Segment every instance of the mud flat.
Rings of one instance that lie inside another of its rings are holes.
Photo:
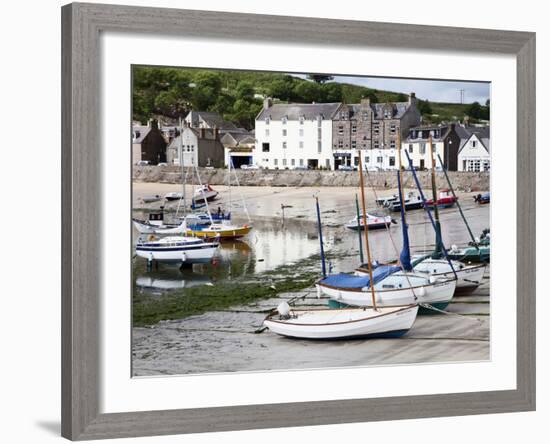
[[[455,296],[447,309],[448,314],[437,313],[418,316],[413,328],[403,337],[395,339],[346,340],[338,341],[310,341],[285,338],[274,334],[267,330],[261,333],[255,333],[268,312],[282,301],[299,296],[304,297],[296,302],[295,307],[325,306],[327,299],[318,299],[313,288],[219,311],[210,312],[180,320],[163,321],[150,327],[133,329],[133,371],[135,376],[174,374],[237,372],[381,365],[489,360],[490,354],[489,327],[490,323],[489,272],[487,268],[483,284],[471,293]]]

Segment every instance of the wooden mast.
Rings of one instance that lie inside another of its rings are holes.
[[[364,231],[365,235],[365,244],[367,255],[368,269],[370,284],[373,308],[377,310],[374,286],[372,269],[372,265],[369,242],[368,231],[368,227],[366,211],[366,203],[364,189],[362,159],[362,154],[361,150],[358,150],[359,162],[359,166],[360,186],[361,192],[362,212],[363,222],[365,229]]]
[[[431,132],[428,139],[430,154],[432,166],[431,172],[432,192],[432,197],[434,212],[435,219],[436,237],[436,249],[435,254],[438,255],[442,253],[443,246],[442,245],[442,239],[440,222],[438,204],[435,169],[435,161],[432,138]]]

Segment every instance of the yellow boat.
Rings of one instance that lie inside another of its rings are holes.
[[[221,224],[214,223],[202,229],[187,229],[186,234],[189,236],[195,236],[201,238],[218,239],[216,240],[227,239],[237,239],[246,236],[252,228],[252,226],[247,224],[241,226]]]

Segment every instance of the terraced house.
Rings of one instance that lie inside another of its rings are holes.
[[[334,161],[334,168],[338,170],[339,166],[355,167],[359,164],[358,149],[363,150],[364,157],[363,161],[368,168],[387,169],[396,168],[396,159],[399,140],[404,138],[411,127],[418,125],[421,121],[421,114],[416,105],[417,104],[415,94],[411,93],[407,102],[384,103],[371,103],[369,98],[364,99],[358,104],[341,104],[333,116],[332,141],[332,146]]]

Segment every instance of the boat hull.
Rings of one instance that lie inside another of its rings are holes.
[[[205,263],[209,263],[212,259],[218,246],[217,244],[209,243],[204,243],[196,246],[176,247],[158,247],[136,246],[136,255],[150,261],[154,261],[166,263],[186,264]]]
[[[463,290],[471,288],[475,288],[481,284],[486,266],[485,264],[473,265],[466,265],[456,261],[452,261],[456,273],[457,281],[457,290]],[[454,274],[446,260],[432,259],[427,259],[414,266],[414,271],[422,273],[427,272],[432,276],[442,279],[454,279]]]
[[[370,230],[374,230],[388,228],[391,226],[392,222],[390,221],[391,222],[382,223],[378,223],[368,224],[368,229]],[[361,224],[360,228],[356,225],[351,224],[347,224],[346,227],[347,228],[358,232],[359,228],[362,232],[365,229],[364,224]]]
[[[450,250],[448,253],[448,257],[452,260],[457,260],[465,262],[482,263],[486,263],[490,262],[490,246],[482,246],[478,249],[474,247],[463,248],[456,250]]]
[[[278,315],[270,315],[263,324],[273,332],[280,335],[293,338],[321,340],[332,340],[389,337],[398,337],[408,332],[414,323],[418,310],[418,305],[410,305],[410,306],[381,309],[379,313],[371,309],[354,309],[332,310],[328,309],[301,311],[295,311],[296,317],[287,320],[278,319]]]
[[[157,234],[161,235],[166,234],[185,234],[185,228],[184,224],[171,226],[167,225],[158,226],[142,222],[137,220],[133,220],[134,226],[140,234]]]
[[[193,236],[205,239],[236,239],[241,238],[245,236],[249,233],[252,228],[251,226],[244,226],[240,227],[218,230],[211,230],[205,229],[201,230],[187,229],[187,236]]]
[[[447,280],[426,285],[414,287],[391,289],[374,289],[376,304],[380,306],[391,306],[426,303],[430,304],[437,303],[449,303],[453,296],[456,288],[456,280]],[[323,294],[340,303],[352,306],[360,306],[358,307],[372,306],[372,294],[370,288],[340,288],[331,286],[321,283],[316,283],[318,290]]]

